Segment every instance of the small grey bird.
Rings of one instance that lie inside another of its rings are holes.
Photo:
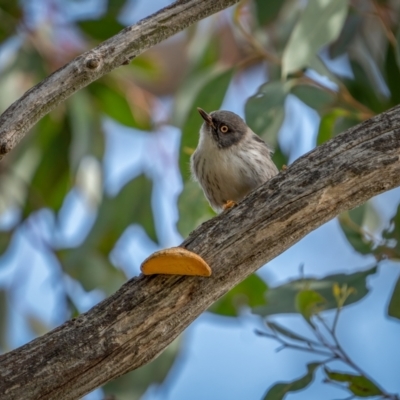
[[[220,110],[209,114],[200,108],[197,109],[204,120],[200,130],[199,144],[191,157],[191,169],[194,179],[199,182],[207,199],[214,210],[218,212],[231,207],[240,201],[250,192],[277,174],[278,170],[271,158],[272,151],[262,139],[254,133],[240,117],[233,112]]]

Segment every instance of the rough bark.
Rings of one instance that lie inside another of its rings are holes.
[[[214,274],[209,278],[166,276],[158,276],[133,278],[114,294],[86,313],[22,347],[0,357],[0,399],[75,399],[114,378],[146,363],[155,357],[203,311],[235,285],[310,232],[342,211],[353,208],[375,195],[400,185],[400,107],[396,107],[347,131],[299,159],[286,170],[248,196],[239,206],[203,224],[192,233],[182,246],[202,256],[212,268]]]
[[[67,98],[80,89],[116,68],[129,62],[144,51],[198,21],[208,16],[237,3],[240,0],[180,0],[133,25],[126,28],[119,33],[93,49],[82,54],[69,63],[58,70],[28,91],[18,100],[11,105],[0,117],[0,159],[15,147],[33,125]]]

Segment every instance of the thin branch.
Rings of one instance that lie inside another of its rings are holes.
[[[24,94],[21,98],[12,104],[0,117],[0,159],[15,147],[35,123],[77,91],[116,68],[126,64],[149,48],[202,19],[235,4],[240,0],[180,0],[133,25],[128,27],[95,48],[82,54],[58,70]]]

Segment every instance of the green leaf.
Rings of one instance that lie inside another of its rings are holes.
[[[284,116],[284,106],[287,94],[287,89],[285,84],[280,81],[273,81],[265,84],[260,87],[255,95],[248,99],[245,106],[245,119],[250,128],[256,133],[264,138],[271,146],[275,146],[277,143],[277,134],[283,122]]]
[[[390,302],[388,306],[388,310],[387,312],[389,316],[395,318],[400,319],[400,278],[398,278],[394,289],[391,296]]]
[[[139,400],[150,386],[160,384],[164,381],[167,376],[179,353],[180,345],[180,339],[176,339],[155,359],[149,363],[106,384],[103,388],[105,394],[113,395],[116,399]]]
[[[284,165],[288,166],[288,156],[282,152],[282,150],[279,144],[278,142],[274,149],[273,156],[272,154],[272,159],[276,166],[277,166],[278,170],[281,170]]]
[[[74,94],[67,102],[68,117],[72,132],[72,138],[69,157],[71,168],[75,173],[83,157],[87,155],[92,155],[101,160],[104,152],[105,144],[104,136],[101,124],[101,115],[93,105],[91,98],[87,89],[83,89]]]
[[[108,0],[107,9],[107,14],[117,17],[118,17],[124,6],[125,6],[126,0]]]
[[[361,64],[358,60],[351,59],[350,62],[354,79],[342,79],[351,94],[355,99],[376,113],[384,112],[388,107],[388,102],[380,92],[378,83],[371,81],[371,77],[374,73],[373,66],[366,63]]]
[[[327,367],[324,367],[324,371],[329,379],[333,381],[339,382],[343,382],[347,383],[347,388],[355,395],[361,397],[369,397],[378,396],[383,394],[381,390],[372,382],[367,378],[363,376],[353,374],[345,373],[338,372],[329,370]]]
[[[270,23],[276,19],[286,0],[267,0],[269,1],[261,0],[255,0],[255,15],[260,26],[266,25]]]
[[[283,400],[289,392],[294,392],[299,391],[305,388],[313,382],[315,371],[320,365],[320,363],[311,363],[307,365],[307,373],[300,378],[294,381],[290,382],[278,383],[271,387],[266,394],[262,400]]]
[[[311,317],[321,311],[323,306],[326,301],[323,296],[319,293],[313,290],[301,290],[296,296],[295,300],[296,308],[302,315],[307,321],[310,321]]]
[[[291,92],[307,105],[312,108],[319,112],[323,112],[332,107],[334,103],[337,99],[336,95],[330,92],[322,90],[318,88],[308,85],[296,85],[292,87]]]
[[[13,231],[0,231],[0,255],[2,255],[7,249],[10,243],[13,233]]]
[[[385,77],[386,82],[391,94],[391,101],[392,105],[400,104],[400,88],[398,84],[400,77],[400,73],[399,48],[398,50],[399,45],[397,42],[397,46],[395,49],[390,45],[387,46],[385,62],[384,67]]]
[[[374,250],[374,254],[379,258],[383,256],[390,259],[399,260],[400,258],[400,204],[397,209],[396,214],[391,218],[389,226],[383,231],[382,236],[385,242],[384,244],[379,246]]]
[[[101,110],[110,117],[122,124],[127,126],[143,130],[151,130],[151,122],[148,116],[144,115],[139,119],[134,116],[130,105],[124,93],[119,90],[115,85],[113,87],[100,81],[95,81],[88,88],[93,96],[93,99],[98,105]]]
[[[192,180],[188,180],[184,183],[184,187],[178,201],[179,216],[178,227],[179,231],[183,237],[187,237],[189,233],[202,223],[216,215],[215,213],[211,208],[203,193],[203,192],[198,183]]]
[[[121,24],[116,20],[115,16],[109,15],[105,15],[101,18],[96,20],[91,20],[79,21],[78,25],[82,30],[86,34],[92,38],[98,41],[104,41],[115,35],[125,28],[125,26]]]
[[[309,338],[299,335],[289,330],[283,326],[275,322],[269,321],[267,321],[266,324],[271,330],[275,332],[292,340],[298,341],[306,343],[310,343],[311,341]]]
[[[320,145],[325,142],[331,139],[335,136],[335,125],[338,119],[338,118],[349,115],[349,113],[347,110],[336,108],[323,115],[320,122],[319,129],[317,137],[317,145]]]
[[[62,206],[65,196],[71,188],[73,183],[69,163],[69,150],[71,142],[71,130],[69,121],[65,118],[60,121],[55,121],[51,114],[40,121],[35,144],[40,150],[41,155],[39,164],[36,168],[29,187],[28,196],[27,200],[23,209],[23,218],[27,217],[31,212],[44,207],[50,208],[57,212]]]
[[[400,70],[400,27],[398,27],[396,35],[396,42],[395,55],[397,63],[397,64]]]
[[[140,175],[127,183],[115,197],[104,197],[101,205],[99,209],[97,218],[86,240],[87,243],[100,249],[103,254],[108,254],[127,227],[133,224],[138,224],[142,226],[148,235],[153,241],[157,241],[151,205],[151,199],[152,183],[146,176]]]
[[[367,207],[365,204],[350,211],[345,212],[341,214],[338,218],[340,226],[344,233],[348,241],[355,250],[361,254],[373,254],[374,243],[365,234],[363,227]]]
[[[324,46],[337,39],[341,31],[347,15],[348,5],[348,0],[309,0],[305,9],[294,29],[284,51],[282,62],[283,66],[282,73],[283,77],[309,66],[310,61]]]
[[[23,12],[18,2],[14,2],[7,0],[0,0],[0,44],[9,38],[13,35],[17,33],[17,29],[20,22],[23,16]]]
[[[219,300],[210,307],[208,311],[221,315],[238,317],[238,312],[243,305],[246,305],[252,307],[260,306],[265,304],[265,294],[268,288],[265,282],[254,273],[247,278],[232,289]]]
[[[336,58],[344,54],[348,49],[359,30],[362,24],[363,19],[361,15],[357,12],[350,9],[349,13],[343,26],[343,28],[337,40],[332,43],[329,48],[329,54],[332,59]]]
[[[253,312],[259,315],[264,316],[286,313],[299,313],[294,303],[298,292],[305,289],[316,291],[327,301],[324,304],[324,310],[333,309],[337,308],[337,302],[333,294],[332,288],[336,282],[340,287],[344,284],[355,289],[355,293],[351,294],[348,298],[345,305],[349,305],[358,301],[364,297],[369,291],[366,284],[366,280],[369,275],[376,273],[377,267],[351,274],[337,274],[328,276],[322,279],[303,279],[295,280],[274,288],[270,288],[266,293],[267,303],[265,306],[254,308]]]
[[[233,68],[213,76],[199,91],[195,97],[190,108],[182,129],[182,133],[180,157],[180,168],[182,176],[185,181],[190,177],[190,170],[189,166],[190,160],[190,154],[194,151],[197,146],[200,128],[203,121],[200,116],[196,107],[200,107],[209,112],[220,109],[222,103],[232,78],[233,72]]]

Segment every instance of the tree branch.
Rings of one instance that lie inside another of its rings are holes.
[[[287,249],[307,234],[342,211],[355,207],[373,196],[400,185],[400,105],[345,132],[294,162],[290,167],[252,193],[237,207],[205,223],[196,229],[182,245],[202,256],[213,269],[213,275],[209,278],[169,276],[134,277],[111,296],[86,313],[39,338],[0,357],[0,399],[75,399],[111,380],[152,360],[200,314],[225,293],[261,266]]]
[[[75,92],[116,68],[127,63],[146,50],[196,22],[209,16],[238,2],[240,0],[180,0],[133,25],[128,27],[95,48],[80,55],[29,90],[18,100],[11,105],[0,117],[0,159],[15,147],[34,124]]]

